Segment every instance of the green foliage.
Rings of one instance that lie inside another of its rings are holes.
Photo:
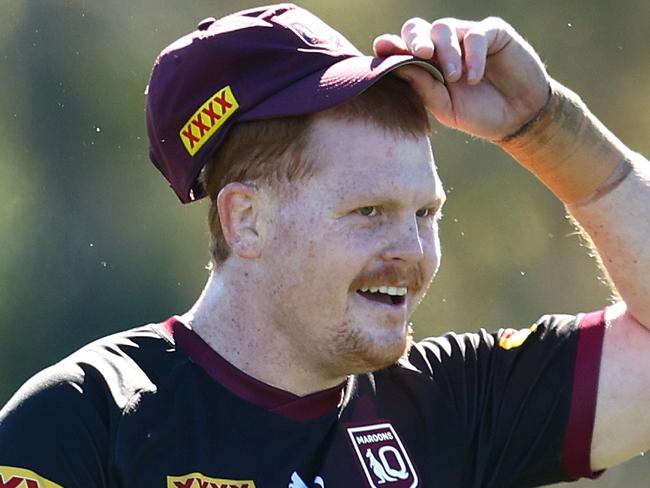
[[[57,0],[46,2],[4,0],[0,2],[0,197],[0,405],[27,377],[96,337],[182,312],[192,304],[207,276],[207,236],[205,203],[181,206],[148,159],[143,117],[144,91],[153,60],[161,48],[193,28],[198,20],[255,5],[251,2],[202,0],[189,3],[149,1],[122,3]],[[441,272],[415,319],[418,337],[448,330],[525,326],[542,313],[587,311],[605,305],[609,290],[598,281],[598,272],[564,216],[564,210],[546,189],[493,146],[436,126],[432,137],[437,163],[450,194],[441,228],[444,254]],[[374,35],[397,30],[406,18],[452,16],[478,18],[493,14],[506,18],[536,46],[554,76],[580,93],[600,118],[636,150],[649,153],[650,67],[644,30],[650,17],[650,4],[639,0],[511,1],[425,0],[361,0],[354,2],[339,0],[301,2],[338,28],[367,53]],[[640,460],[629,469],[617,470],[592,486],[641,486],[650,472]]]

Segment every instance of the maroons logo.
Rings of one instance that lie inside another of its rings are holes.
[[[291,9],[282,14],[280,18],[282,22],[301,38],[304,43],[312,47],[345,52],[356,55],[360,54],[357,48],[338,32],[321,20],[315,16],[306,12]]]
[[[347,428],[349,437],[363,471],[371,488],[414,488],[418,486],[418,477],[406,450],[390,422],[372,425]]]

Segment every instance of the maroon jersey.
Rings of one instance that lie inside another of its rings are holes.
[[[588,464],[603,332],[603,311],[583,316],[548,315],[528,329],[448,335],[415,343],[408,357],[392,367],[372,373],[353,376],[336,388],[300,397],[262,383],[231,366],[177,318],[107,337],[89,345],[29,380],[0,412],[0,488],[92,488],[96,487],[239,488],[304,488],[527,487],[593,475]]]

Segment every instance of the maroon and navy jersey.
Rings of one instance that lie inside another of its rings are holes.
[[[578,316],[548,315],[527,329],[447,335],[414,344],[407,358],[384,370],[352,377],[336,388],[301,397],[256,381],[225,361],[177,318],[124,332],[96,341],[29,380],[0,412],[0,488],[140,488],[144,487],[191,488],[484,488],[527,487],[592,475],[589,459],[603,331],[604,312]]]

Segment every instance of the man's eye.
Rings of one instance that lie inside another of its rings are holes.
[[[416,216],[420,218],[424,218],[428,217],[433,214],[433,213],[432,209],[427,208],[423,208],[416,211]]]
[[[378,213],[377,208],[373,206],[365,206],[367,207],[362,207],[356,210],[356,212],[360,215],[365,217],[369,217],[376,216]]]

